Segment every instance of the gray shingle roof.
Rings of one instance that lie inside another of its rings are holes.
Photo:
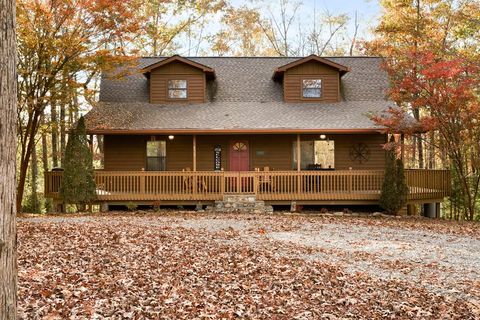
[[[370,57],[337,57],[328,59],[351,68],[349,72],[341,78],[342,101],[337,103],[309,103],[295,104],[283,102],[282,84],[272,81],[272,76],[275,69],[299,58],[248,58],[226,57],[203,57],[190,59],[215,69],[216,77],[215,82],[209,82],[208,86],[216,86],[215,90],[207,90],[210,94],[210,101],[204,104],[190,105],[155,105],[149,103],[148,84],[146,77],[137,72],[121,79],[113,79],[105,75],[102,78],[99,103],[86,116],[87,126],[90,131],[98,131],[110,129],[123,130],[158,130],[167,129],[176,130],[219,129],[223,130],[234,129],[240,130],[257,129],[332,129],[370,129],[375,127],[368,117],[368,113],[382,111],[393,104],[384,98],[389,83],[386,73],[380,69],[381,59]],[[165,58],[141,58],[136,68],[140,69]]]

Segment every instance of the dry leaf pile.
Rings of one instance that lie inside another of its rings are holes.
[[[382,268],[410,275],[412,270],[425,268],[407,259],[402,265],[401,259],[387,259],[378,253],[358,250],[345,250],[345,243],[353,247],[361,247],[364,239],[342,238],[342,234],[352,226],[359,228],[396,228],[395,233],[410,231],[434,232],[442,235],[478,238],[476,224],[468,225],[473,234],[449,230],[455,227],[450,224],[383,219],[325,218],[273,216],[236,216],[188,215],[120,215],[22,218],[19,222],[19,301],[20,317],[26,319],[102,319],[106,318],[123,319],[314,319],[360,318],[367,319],[475,319],[478,305],[479,282],[472,279],[465,284],[472,287],[472,291],[463,293],[469,298],[456,298],[455,294],[443,294],[435,290],[434,278],[428,278],[423,282],[414,282],[411,278],[377,276],[369,269],[364,272],[348,266],[355,265],[386,263]],[[331,238],[336,227],[341,241],[329,245],[310,245],[311,237],[328,231]],[[441,264],[429,266],[446,273],[459,271]],[[290,234],[292,241],[278,238]],[[402,250],[409,245],[403,242],[397,249]],[[304,241],[294,241],[305,235]]]

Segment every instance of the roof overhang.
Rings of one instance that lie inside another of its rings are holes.
[[[351,70],[348,67],[334,62],[328,59],[320,57],[316,55],[312,54],[312,55],[302,58],[287,64],[279,67],[275,70],[273,75],[273,79],[278,79],[282,78],[284,73],[289,69],[307,62],[311,61],[315,61],[323,64],[329,66],[338,70],[341,76],[342,76]]]
[[[212,135],[219,134],[362,134],[385,133],[385,129],[376,127],[378,128],[340,129],[280,129],[146,129],[142,130],[122,129],[93,129],[87,130],[87,134],[110,135],[160,135],[181,134],[185,135],[196,134]]]
[[[175,55],[160,61],[147,66],[140,70],[145,76],[149,77],[150,72],[155,69],[176,61],[186,64],[199,69],[203,71],[209,78],[214,79],[215,77],[215,70],[212,68],[191,60],[177,55]]]

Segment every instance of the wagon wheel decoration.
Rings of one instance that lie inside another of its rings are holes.
[[[350,159],[353,161],[361,164],[368,161],[370,157],[370,152],[369,148],[366,144],[362,143],[359,143],[352,145],[350,149]]]

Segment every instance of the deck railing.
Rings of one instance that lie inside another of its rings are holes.
[[[337,171],[299,171],[237,172],[159,172],[115,171],[95,171],[98,201],[144,201],[177,200],[221,200],[224,194],[255,194],[259,200],[279,201],[288,200],[378,200],[383,180],[384,171],[380,170],[341,170]],[[410,191],[408,200],[435,199],[442,199],[450,194],[450,172],[446,170],[406,170],[406,178]],[[59,199],[59,190],[63,172],[48,172],[45,176],[45,197]]]

